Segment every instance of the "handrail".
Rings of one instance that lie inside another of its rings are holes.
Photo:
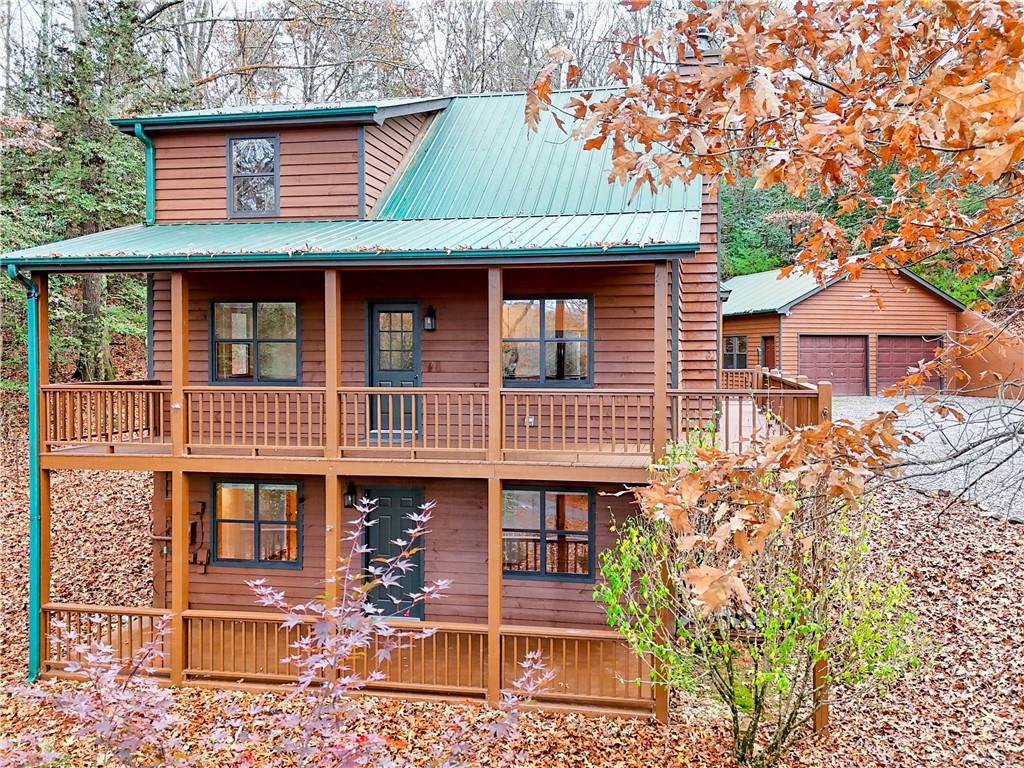
[[[44,391],[64,391],[77,389],[130,387],[135,388],[144,387],[146,391],[163,390],[170,391],[171,387],[163,384],[158,380],[143,380],[139,381],[82,382],[52,383],[40,387]]]
[[[263,621],[277,623],[283,622],[286,617],[284,613],[276,613],[261,611],[227,611],[203,609],[188,609],[181,614],[186,618],[214,620],[237,621]],[[402,629],[436,629],[450,631],[473,632],[486,633],[487,629],[486,624],[422,621],[397,617],[393,618],[383,618],[389,625]],[[303,622],[313,622],[317,617],[306,617]]]
[[[107,615],[122,614],[131,614],[135,615],[161,617],[170,614],[170,610],[143,606],[134,607],[51,602],[42,605],[43,611],[64,611],[77,613]]]
[[[626,640],[622,634],[614,630],[605,630],[582,628],[556,628],[520,625],[509,625],[501,624],[501,634],[513,634],[523,636],[539,637],[560,639],[565,638],[571,639],[573,638],[603,640]]]
[[[240,393],[271,392],[290,393],[294,392],[305,393],[326,393],[326,387],[290,386],[280,386],[264,383],[251,385],[231,385],[227,384],[205,385],[188,385],[184,387],[184,392],[236,392]]]
[[[413,387],[375,386],[368,385],[355,387],[349,386],[339,387],[337,391],[343,393],[411,394],[428,393],[467,393],[478,394],[487,392],[487,387],[461,387],[417,386]]]

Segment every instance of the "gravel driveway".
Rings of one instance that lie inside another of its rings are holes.
[[[907,450],[908,456],[923,463],[908,468],[905,478],[909,485],[923,491],[948,491],[955,496],[967,489],[965,495],[988,514],[1024,522],[1024,402],[992,399],[942,396],[941,401],[958,409],[967,419],[961,423],[951,416],[939,417],[931,411],[935,404],[924,404],[921,398],[909,398],[911,410],[899,423],[902,428],[923,433],[924,440]],[[835,397],[833,405],[834,417],[858,421],[895,405],[900,399],[881,397]]]

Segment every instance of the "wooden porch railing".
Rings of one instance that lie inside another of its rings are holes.
[[[488,445],[488,391],[478,388],[399,388],[356,387],[338,389],[338,453],[342,456],[376,455],[414,459],[445,454],[466,459],[483,459]],[[654,445],[654,393],[646,390],[594,389],[505,389],[501,391],[502,415],[500,442],[506,458],[521,459],[532,454],[612,455],[632,459],[650,456]],[[318,456],[327,447],[327,390],[313,387],[239,387],[203,386],[185,388],[186,449],[191,452],[214,454],[306,452]],[[725,371],[757,386],[700,390],[669,390],[665,418],[671,440],[692,439],[703,434],[725,446],[742,447],[755,431],[769,433],[818,423],[826,416],[816,388],[804,379],[766,370]],[[170,448],[170,388],[146,383],[108,385],[49,385],[43,388],[46,449],[96,445],[112,450],[123,445],[158,447],[162,453]]]
[[[721,447],[733,449],[742,448],[756,432],[762,436],[781,433],[783,427],[796,427],[819,423],[818,392],[813,388],[787,391],[771,389],[733,390],[720,389],[703,391],[669,390],[669,437],[677,442],[706,440]]]
[[[338,390],[340,421],[340,448],[342,452],[367,451],[408,452],[482,452],[486,449],[487,429],[487,391],[479,388],[355,387]]]
[[[355,672],[365,677],[372,671],[379,670],[385,678],[368,685],[370,690],[411,692],[429,694],[441,694],[448,693],[471,696],[482,696],[486,692],[487,676],[487,628],[485,624],[421,622],[410,623],[394,620],[393,625],[413,629],[432,628],[434,633],[394,652],[390,659],[379,663],[375,661],[376,643],[371,647],[355,666]]]
[[[43,605],[43,642],[42,657],[47,668],[60,672],[71,662],[85,662],[83,655],[74,649],[73,644],[53,642],[60,622],[68,631],[78,634],[79,642],[87,642],[91,639],[110,645],[118,656],[127,661],[146,643],[154,640],[156,624],[161,617],[167,614],[167,610],[145,607],[126,607],[55,603],[48,603]],[[166,674],[170,671],[165,638],[156,645],[165,658],[154,667],[155,674]],[[98,623],[91,620],[94,616],[99,618]]]
[[[323,388],[301,387],[236,387],[206,386],[185,388],[185,417],[188,430],[187,446],[190,450],[224,448],[257,451],[272,449],[279,451],[323,448],[325,440],[325,392]]]
[[[722,369],[720,373],[720,384],[723,389],[754,389],[761,388],[763,381],[763,375],[761,369]]]
[[[532,651],[539,651],[555,678],[537,701],[591,706],[625,707],[648,711],[653,707],[653,689],[646,661],[632,652],[617,633],[604,630],[501,626],[502,689],[511,689],[522,673],[519,663]],[[281,614],[265,612],[188,610],[183,614],[186,637],[185,679],[237,681],[265,684],[284,684],[296,680],[298,669],[286,660],[293,645],[309,627],[308,623],[285,629]],[[484,697],[487,683],[487,628],[485,624],[397,621],[391,623],[400,628],[421,629],[428,626],[434,633],[396,652],[389,661],[377,662],[375,645],[354,659],[352,672],[364,677],[376,669],[385,677],[367,686],[370,691]],[[54,634],[58,620],[72,630],[110,644],[125,660],[154,635],[154,626],[165,609],[49,603],[43,607],[47,635]],[[67,646],[48,643],[43,646],[47,669],[60,672],[71,661],[81,661],[79,655]],[[161,675],[169,672],[167,661],[156,670]],[[97,614],[102,620],[94,625],[88,618]]]
[[[169,443],[170,439],[167,411],[171,388],[143,382],[119,382],[108,384],[69,384],[47,385],[42,388],[46,428],[43,437],[44,444],[50,449],[78,445],[92,445],[111,446],[126,444],[138,444]]]
[[[504,450],[509,451],[535,451],[609,453],[637,455],[650,454],[652,443],[653,392],[642,390],[603,390],[507,389],[502,391],[504,422]]]
[[[307,624],[285,629],[282,625],[282,615],[274,613],[209,611],[189,610],[184,615],[187,644],[187,659],[185,673],[186,677],[224,679],[271,683],[276,682],[283,683],[294,681],[299,673],[296,666],[284,660],[290,655],[292,644],[299,640],[308,629]]]
[[[502,688],[509,689],[522,672],[519,663],[530,651],[540,651],[548,669],[554,670],[555,676],[545,692],[538,697],[539,702],[568,703],[587,706],[630,707],[645,710],[653,709],[654,688],[650,681],[651,673],[648,663],[629,648],[618,633],[608,630],[561,629],[515,626],[502,626]]]

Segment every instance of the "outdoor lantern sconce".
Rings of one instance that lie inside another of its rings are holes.
[[[356,489],[354,483],[349,482],[343,496],[343,507],[350,509],[355,508],[356,504]]]
[[[437,325],[437,321],[435,308],[431,305],[429,305],[423,318],[423,328],[425,331],[432,332],[436,330]]]

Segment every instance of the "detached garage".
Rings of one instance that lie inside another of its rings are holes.
[[[966,306],[906,269],[868,269],[858,280],[837,279],[820,286],[812,276],[795,273],[782,279],[780,270],[736,277],[723,284],[723,368],[774,367],[806,376],[812,381],[831,381],[836,395],[861,395],[878,393],[892,385],[923,360],[932,358],[943,339],[957,328],[957,316]]]

